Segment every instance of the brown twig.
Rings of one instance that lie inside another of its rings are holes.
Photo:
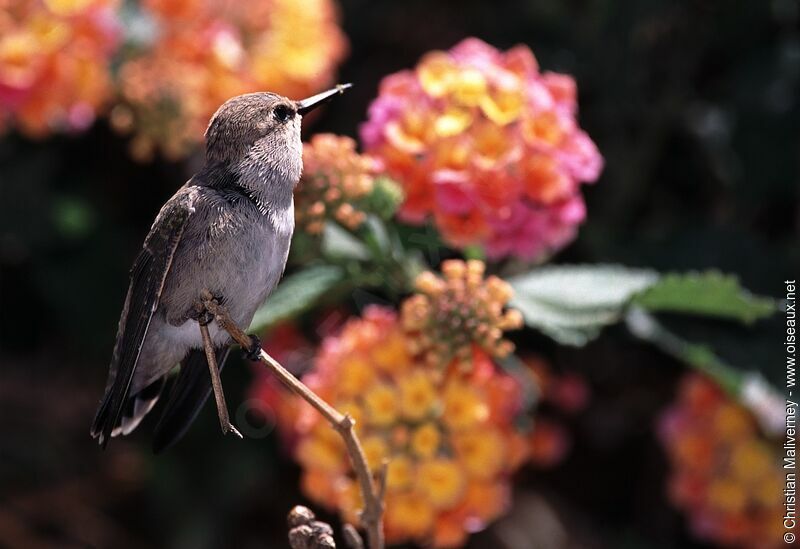
[[[355,421],[348,415],[342,414],[317,395],[261,348],[259,358],[286,386],[316,409],[331,425],[343,439],[359,484],[364,504],[360,517],[367,531],[370,549],[383,549],[384,541],[382,520],[383,510],[383,501],[382,496],[384,480],[378,486],[373,480],[360,442],[354,430]],[[251,349],[252,340],[230,317],[226,309],[215,301],[209,291],[202,294],[203,303],[207,310],[214,315],[218,325],[228,332],[233,339],[244,349]],[[380,477],[385,478],[383,471]]]
[[[207,324],[201,322],[199,325],[204,348],[208,365],[220,423],[222,432],[224,435],[231,432],[240,438],[243,438],[241,434],[230,422],[228,410],[221,383],[218,366],[216,361],[215,352]]]
[[[342,528],[342,535],[346,545],[350,549],[364,549],[363,541],[357,529],[351,523],[345,523]]]

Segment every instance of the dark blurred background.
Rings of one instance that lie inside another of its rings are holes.
[[[585,188],[589,215],[577,241],[555,258],[559,262],[614,262],[673,270],[716,268],[737,274],[751,291],[780,297],[784,279],[798,273],[800,156],[800,6],[795,0],[705,1],[432,1],[342,0],[342,24],[352,50],[340,71],[340,80],[357,84],[351,92],[325,111],[309,130],[355,135],[382,76],[412,66],[427,50],[448,48],[470,35],[504,49],[521,42],[530,45],[543,69],[573,74],[578,82],[581,122],[607,161],[598,184]],[[243,441],[222,437],[211,405],[180,444],[157,460],[149,451],[151,422],[102,453],[88,436],[88,428],[103,387],[129,267],[159,207],[191,173],[192,163],[131,162],[125,143],[101,120],[84,135],[33,142],[12,134],[0,139],[0,530],[27,547],[285,547],[284,513],[304,500],[297,487],[298,469],[281,451],[275,436]],[[591,386],[591,407],[571,422],[575,443],[567,459],[553,471],[524,470],[518,478],[513,516],[471,538],[469,547],[515,547],[504,532],[513,527],[546,529],[562,523],[564,536],[541,536],[540,547],[706,548],[689,538],[684,517],[670,507],[665,496],[666,461],[653,433],[656,414],[672,400],[682,366],[632,339],[621,329],[613,329],[585,349],[564,349],[530,332],[517,340],[521,347],[548,356],[557,370],[582,372]],[[762,371],[778,385],[782,377],[777,319],[748,328],[720,322],[683,322],[675,328],[688,338],[708,342],[733,365]],[[229,403],[243,402],[252,371],[236,357],[224,374]]]

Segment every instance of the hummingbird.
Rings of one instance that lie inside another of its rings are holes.
[[[249,326],[255,312],[277,285],[286,264],[294,228],[293,191],[302,173],[301,117],[351,86],[346,83],[298,102],[270,92],[251,93],[230,98],[213,114],[205,134],[205,164],[162,206],[131,269],[129,286],[120,319],[105,391],[91,427],[91,435],[104,448],[111,437],[130,434],[166,392],[166,402],[154,432],[153,446],[156,453],[174,444],[186,432],[214,388],[222,432],[242,436],[229,421],[219,376],[233,341],[202,306],[203,295],[211,295],[240,327]],[[261,344],[253,337],[253,348],[249,357],[255,358]],[[177,376],[169,375],[180,364]]]

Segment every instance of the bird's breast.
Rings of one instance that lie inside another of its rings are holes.
[[[242,227],[236,236],[231,235],[221,247],[220,261],[230,266],[225,276],[216,280],[217,287],[232,315],[242,324],[249,324],[255,311],[263,302],[278,283],[286,264],[293,228],[293,211],[260,220]]]
[[[286,207],[274,210],[270,210],[267,215],[268,221],[274,230],[276,234],[283,235],[288,235],[290,239],[293,233],[295,224],[294,215],[294,203],[292,199],[288,207]]]
[[[162,309],[169,323],[176,326],[183,324],[193,313],[194,306],[204,289],[221,298],[234,320],[245,329],[250,322],[255,312],[278,283],[285,267],[294,225],[293,209],[269,215],[238,212],[232,213],[225,208],[211,214],[203,228],[189,238],[185,237],[177,252],[166,284]]]

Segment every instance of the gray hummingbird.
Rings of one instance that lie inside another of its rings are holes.
[[[104,448],[110,437],[130,434],[165,392],[168,396],[154,433],[153,447],[157,452],[173,444],[185,433],[214,388],[222,431],[241,436],[230,422],[218,376],[233,343],[228,335],[199,304],[207,291],[226,309],[234,322],[246,329],[257,310],[276,286],[284,270],[294,228],[293,192],[302,172],[301,117],[350,86],[346,84],[297,102],[269,92],[240,95],[227,101],[213,114],[206,132],[206,158],[204,166],[176,192],[161,209],[130,272],[130,283],[121,315],[106,388],[90,431]],[[261,346],[255,337],[250,357],[254,359]],[[178,376],[168,375],[180,363]],[[211,356],[204,352],[204,336]]]

